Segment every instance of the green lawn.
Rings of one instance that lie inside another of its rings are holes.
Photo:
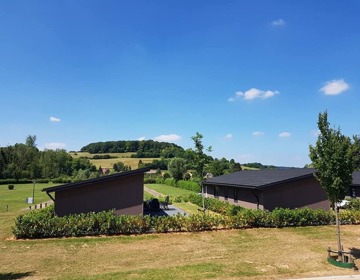
[[[9,211],[18,211],[21,209],[27,208],[30,205],[26,203],[26,198],[33,196],[33,184],[15,184],[13,190],[9,190],[7,185],[0,185],[0,213],[6,212],[6,206],[9,206]],[[34,195],[36,203],[40,203],[51,200],[46,193],[41,191],[42,189],[50,186],[54,186],[56,184],[35,184],[35,195]]]
[[[327,263],[326,258],[328,245],[334,247],[336,243],[335,226],[305,227],[301,228],[224,230],[192,233],[152,234],[124,236],[69,238],[38,240],[14,240],[10,231],[16,216],[27,211],[26,197],[32,196],[32,184],[15,186],[15,190],[8,190],[6,185],[0,185],[0,253],[0,279],[74,279],[126,279],[132,280],[145,279],[163,280],[171,277],[178,279],[200,279],[251,280],[262,279],[267,280],[349,274],[358,275],[357,271],[341,269]],[[359,226],[341,226],[342,239],[345,249],[359,247]],[[35,196],[37,203],[50,200],[41,190],[49,184],[37,184]],[[161,185],[157,190],[161,190],[166,194],[179,195],[183,190]],[[194,207],[185,202],[182,206],[197,211]],[[9,205],[9,212],[4,211],[4,205]]]
[[[183,189],[170,186],[162,184],[146,184],[146,188],[147,187],[156,191],[162,194],[172,196],[184,196],[192,194],[196,193],[195,192]]]

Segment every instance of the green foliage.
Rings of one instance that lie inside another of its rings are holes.
[[[13,184],[25,184],[32,183],[32,180],[26,179],[0,179],[0,185]]]
[[[218,176],[235,172],[240,171],[242,170],[240,164],[235,162],[236,161],[232,160],[228,161],[227,159],[223,158],[221,159],[216,159],[208,163],[207,167],[204,169],[209,172],[214,176]]]
[[[247,163],[243,164],[243,166],[252,168],[261,169],[272,169],[277,168],[276,166],[272,165],[264,165],[260,163],[256,162],[252,162],[254,163]]]
[[[180,180],[176,182],[175,179],[171,178],[166,178],[168,179],[158,179],[156,183],[159,184],[166,184],[166,185],[175,187],[179,188],[184,189],[198,193],[201,191],[201,188],[198,182],[190,181]]]
[[[95,155],[91,158],[96,159],[109,159],[112,157],[110,155],[106,154],[104,155]]]
[[[194,192],[198,193],[202,190],[201,189],[200,185],[196,182],[190,181],[181,180],[177,182],[176,183],[176,187],[183,189],[189,190]]]
[[[204,197],[204,203],[205,209],[224,215],[230,215],[228,216],[236,215],[239,211],[243,209],[242,207],[231,204],[225,201],[221,201],[217,199]],[[189,196],[189,201],[194,204],[199,205],[197,206],[202,207],[203,203],[203,199],[201,195],[197,194],[192,194],[190,195]]]
[[[136,158],[157,158],[161,156],[166,157],[174,157],[174,155],[179,155],[183,152],[183,148],[175,144],[166,142],[159,142],[151,140],[137,141],[139,140],[124,140],[120,141],[111,141],[103,142],[91,143],[81,148],[81,152],[88,152],[92,154],[101,153],[117,153],[132,152],[136,153],[130,156]]]
[[[2,147],[0,149],[0,180],[8,179],[15,180],[14,183],[25,183],[22,179],[27,179],[29,183],[34,179],[49,179],[67,176],[76,176],[79,170],[88,170],[92,173],[96,172],[96,167],[90,163],[89,159],[82,158],[74,159],[64,150],[49,150],[39,151],[35,146],[36,136],[29,136],[26,140],[26,144],[15,144],[14,146]]]
[[[125,171],[129,171],[131,170],[131,166],[127,165],[126,165],[122,162],[118,162],[113,164],[113,169],[118,172]]]
[[[51,206],[44,209],[32,211],[17,217],[13,229],[13,233],[16,238],[28,238],[32,239],[39,238],[84,236],[140,234],[156,232],[161,233],[187,231],[198,231],[222,229],[226,228],[269,227],[284,227],[315,226],[333,224],[335,219],[334,211],[317,210],[313,210],[305,208],[297,209],[284,209],[278,208],[271,212],[260,210],[243,209],[232,216],[220,215],[207,215],[201,213],[189,216],[178,214],[174,216],[161,216],[157,217],[143,216],[115,215],[113,211],[105,211],[97,213],[92,213],[73,215],[62,217],[58,217],[54,215],[54,208]],[[340,212],[340,219],[343,224],[360,224],[360,211],[350,210],[344,210]]]
[[[346,207],[348,209],[356,210],[360,210],[360,199],[355,198],[351,198],[350,200],[349,198],[349,202]]]
[[[310,156],[313,165],[317,171],[315,175],[318,180],[325,191],[329,199],[333,204],[343,199],[348,191],[352,181],[352,174],[359,163],[360,147],[358,137],[353,137],[353,140],[346,136],[342,135],[340,129],[330,128],[330,124],[327,120],[327,112],[322,113],[319,114],[318,125],[320,132],[315,146],[310,146]]]
[[[174,158],[172,159],[171,159],[168,165],[168,169],[170,173],[175,180],[176,181],[183,179],[184,175],[187,170],[187,168],[186,161],[182,158]]]

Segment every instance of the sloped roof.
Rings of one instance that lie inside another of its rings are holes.
[[[53,192],[71,189],[72,188],[76,188],[95,184],[99,182],[103,182],[116,179],[120,177],[122,177],[139,174],[140,173],[144,173],[149,171],[150,169],[146,167],[147,168],[142,168],[130,171],[122,172],[110,175],[108,175],[92,179],[90,179],[78,182],[61,185],[42,189],[42,191],[44,191],[48,193]]]
[[[207,180],[202,183],[205,185],[222,185],[245,188],[254,189],[261,189],[267,187],[276,185],[281,183],[288,182],[304,178],[313,176],[316,170],[312,168],[290,168],[288,169],[278,169],[256,170],[246,170],[233,173],[212,178]],[[360,186],[360,172],[356,171],[353,175],[353,186]]]

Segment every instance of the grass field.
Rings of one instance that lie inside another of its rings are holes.
[[[74,158],[85,157],[89,158],[90,162],[96,166],[98,169],[101,165],[102,168],[108,168],[112,169],[114,164],[118,162],[122,162],[126,165],[130,166],[132,170],[134,170],[138,168],[138,164],[140,159],[143,163],[152,163],[153,160],[159,158],[131,158],[132,153],[105,153],[110,156],[114,158],[106,159],[93,159],[91,158],[95,155],[106,155],[105,154],[91,154],[86,152],[77,152],[75,153],[70,153],[70,155]]]
[[[190,194],[194,194],[194,192],[184,189],[174,187],[162,184],[146,184],[145,186],[158,192],[165,195],[174,196],[185,196]]]
[[[166,279],[170,277],[176,279],[239,279],[243,280],[266,279],[284,279],[298,277],[310,277],[330,275],[359,274],[356,271],[338,268],[326,263],[327,246],[336,246],[335,226],[272,229],[223,230],[195,233],[154,234],[130,236],[49,239],[45,240],[14,240],[11,233],[11,227],[16,216],[28,210],[21,210],[28,207],[24,199],[32,194],[32,185],[16,185],[13,191],[7,190],[7,186],[0,186],[0,201],[1,205],[0,220],[0,279],[68,279],[72,280],[89,279]],[[345,249],[351,247],[360,248],[360,226],[342,226],[342,238]],[[48,200],[39,190],[46,186],[38,184],[35,189],[38,202]],[[2,210],[5,204],[10,206],[8,212]]]

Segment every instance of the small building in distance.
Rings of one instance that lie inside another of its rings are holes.
[[[314,176],[315,169],[307,168],[291,168],[287,169],[248,170],[246,170],[211,178],[203,182],[203,187],[205,196],[219,199],[246,208],[255,209],[272,210],[276,208],[287,208],[294,209],[294,208],[329,209],[330,205],[324,190]],[[360,172],[354,172],[353,177],[353,183],[350,188],[349,192],[349,196],[356,197],[360,196]]]
[[[55,213],[59,216],[92,212],[97,212],[110,210],[114,210],[116,214],[121,214],[138,215],[143,213],[144,181],[144,173],[149,171],[149,168],[142,168],[131,171],[128,171],[110,175],[103,176],[98,178],[46,188],[43,189],[54,202],[55,206]]]

